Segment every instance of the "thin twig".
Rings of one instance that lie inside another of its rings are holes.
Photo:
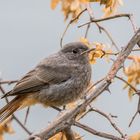
[[[140,49],[134,49],[131,51],[135,52],[136,51],[140,51]]]
[[[133,122],[137,115],[138,114],[140,114],[140,97],[139,97],[137,110],[133,117],[132,118],[129,124],[129,128],[131,126]]]
[[[120,134],[122,138],[125,138],[125,135],[121,132],[123,131],[119,129],[121,128],[118,128],[114,121],[113,121],[111,116],[106,114],[107,113],[105,113],[98,109],[92,108],[90,108],[90,111],[93,111],[98,113],[106,118],[110,123],[115,130]]]
[[[24,125],[26,125],[26,124],[30,110],[30,107],[27,107],[26,115],[25,116]]]
[[[101,27],[98,23],[98,28],[100,28],[100,31],[104,31],[104,32],[110,40],[112,44],[116,49],[119,53],[120,50],[117,45],[108,31],[102,26]]]
[[[96,24],[98,28],[100,33],[103,31],[105,32],[105,33],[112,43],[113,46],[114,44],[114,46],[119,53],[119,49],[115,42],[110,34],[104,27],[99,24],[100,23],[95,22],[95,24]],[[92,20],[95,19],[94,16],[94,14],[89,2],[87,4],[86,2],[86,7],[89,15],[90,17],[90,22],[94,21]],[[87,37],[87,34],[91,24],[89,24],[91,23],[87,24],[87,29],[86,30],[85,37]]]
[[[94,18],[94,14],[90,4],[90,2],[87,2],[85,5],[87,9],[88,13],[90,17],[90,19],[93,19]]]
[[[90,21],[92,21],[90,20],[95,17],[94,16],[90,3],[91,2],[86,2],[88,3],[85,3],[85,6],[88,12]],[[92,24],[88,24],[86,28],[85,37],[86,39],[88,34],[88,33],[91,26],[90,25]]]
[[[86,29],[85,36],[83,37],[87,38],[90,27],[90,24],[88,24]]]
[[[132,118],[129,124],[129,128],[131,126],[134,120],[138,113],[138,111],[136,111],[136,112]]]
[[[54,106],[51,106],[52,108],[60,112],[63,110],[59,108]]]
[[[132,26],[134,33],[136,33],[137,29],[136,23],[134,22],[134,18],[132,13],[129,18],[130,20],[130,22]]]
[[[83,10],[77,15],[78,16],[71,20],[70,21],[67,25],[64,31],[60,40],[60,45],[62,48],[63,44],[63,39],[70,25],[78,19],[79,19],[79,17],[88,9],[85,9]]]
[[[12,115],[14,119],[25,131],[25,133],[26,131],[28,135],[31,135],[32,133],[18,120],[20,119],[16,119],[18,118],[14,116],[16,115]]]
[[[91,21],[78,26],[78,28],[82,27],[91,23],[95,22],[97,22],[95,23],[100,22],[113,19],[123,17],[128,17],[130,19],[131,14],[119,14],[117,15],[116,15],[104,18],[96,19],[92,19]]]
[[[7,85],[13,84],[19,81],[17,80],[8,80],[6,81],[0,81],[0,84],[9,84]]]
[[[93,86],[95,86],[104,80],[106,78],[103,78],[95,82]]]
[[[133,14],[131,14],[129,20],[130,18],[130,22],[132,26],[134,33],[136,33],[137,29],[138,29],[134,20],[134,18]],[[140,42],[139,42],[137,44],[140,48]]]
[[[111,53],[105,52],[105,55],[115,55],[115,56],[119,54],[120,53]]]
[[[115,77],[120,80],[124,82],[126,84],[132,89],[136,92],[137,92],[137,89],[125,80],[123,78],[116,75]]]

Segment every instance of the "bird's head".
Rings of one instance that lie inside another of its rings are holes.
[[[89,53],[88,49],[89,51],[89,47],[84,44],[85,43],[79,42],[71,42],[73,43],[69,43],[64,46],[60,51],[63,55],[66,55],[64,56],[70,60],[81,61],[82,64],[82,62],[86,62],[88,61],[89,63],[88,51]]]

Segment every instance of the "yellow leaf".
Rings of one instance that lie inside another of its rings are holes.
[[[140,56],[129,56],[128,59],[132,60],[132,62],[129,66],[125,68],[124,73],[127,77],[127,82],[132,85],[132,86],[136,88],[138,84],[139,86],[140,82]],[[128,87],[128,91],[129,97],[132,97],[133,93],[135,93],[135,91],[130,87],[126,84],[124,88]]]
[[[80,4],[79,0],[73,0],[73,1],[70,6],[70,10],[73,11],[75,11],[79,8]]]
[[[64,132],[60,132],[58,133],[49,139],[50,140],[67,140]],[[80,140],[82,140],[82,138],[78,133],[74,132],[75,139]]]
[[[80,40],[80,42],[84,43],[86,45],[90,48],[91,47],[89,42],[87,38],[81,37]]]
[[[106,7],[103,10],[105,14],[104,16],[107,17],[105,16],[110,16],[110,15],[115,13],[117,10],[118,6],[123,5],[123,1],[121,0],[51,0],[51,8],[54,9],[55,9],[59,2],[61,3],[62,10],[63,14],[64,12],[65,20],[69,18],[71,15],[73,19],[74,18],[78,16],[77,15],[83,10],[84,7],[85,9],[85,3],[88,2],[99,2],[99,3],[104,5]]]
[[[128,140],[140,140],[140,132],[138,132],[136,133],[131,135]]]
[[[90,49],[94,47],[92,46],[96,47],[89,53],[89,59],[91,64],[95,64],[97,59],[100,58],[102,58],[104,55],[106,59],[109,63],[109,53],[113,52],[109,49],[107,48],[109,47],[104,44],[96,42],[92,43],[89,42],[88,39],[87,39],[83,37],[79,39],[81,40],[80,41],[87,45]]]
[[[87,2],[100,2],[100,0],[81,0],[79,1],[84,3]]]
[[[54,9],[55,9],[58,4],[60,0],[51,0],[51,8]]]
[[[104,17],[107,17],[111,15],[116,13],[118,6],[122,5],[121,6],[123,5],[123,1],[121,0],[107,0],[106,4],[104,5],[106,5],[104,9],[103,7],[103,10],[104,14],[105,12]]]

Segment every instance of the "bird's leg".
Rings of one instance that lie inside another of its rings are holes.
[[[63,111],[66,110],[66,105],[63,105],[62,109]]]

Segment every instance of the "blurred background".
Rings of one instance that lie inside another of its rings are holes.
[[[50,0],[40,0],[42,1],[34,0],[0,0],[0,73],[0,77],[4,80],[15,80],[21,78],[24,74],[30,70],[42,59],[59,50],[60,48],[60,39],[63,32],[68,22],[69,21],[64,21],[64,17],[59,4],[55,10],[50,9]],[[114,81],[110,88],[111,93],[105,92],[92,103],[97,108],[109,114],[110,113],[119,117],[115,120],[124,133],[131,134],[140,130],[140,118],[138,115],[130,128],[128,128],[128,125],[137,108],[138,97],[135,95],[131,101],[128,97],[128,91],[123,89],[124,83],[118,80],[114,80]],[[113,38],[117,44],[120,48],[126,45],[134,33],[131,25],[127,18],[122,18],[109,21],[102,22],[102,24],[111,34]],[[57,116],[58,112],[51,108],[46,109],[40,105],[36,105],[31,108],[26,126],[30,131],[35,132],[39,131],[44,128]],[[81,121],[93,127],[94,129],[114,134],[117,134],[111,127],[109,123],[101,116],[95,113],[91,113]],[[86,28],[77,28],[77,26],[88,21],[88,14],[84,14],[80,19],[78,23],[71,26],[66,34],[64,38],[64,44],[74,41],[78,41],[82,37],[84,36]],[[139,15],[140,11],[139,7],[140,1],[126,0],[128,1],[124,1],[124,5],[117,10],[121,13],[132,13],[134,17],[137,27],[140,27],[140,17]],[[100,79],[104,77],[107,73],[112,63],[108,63],[100,58],[94,66],[93,64],[93,76],[92,81],[95,82]],[[105,34],[100,34],[97,27],[93,24],[90,29],[88,39],[93,42],[101,42],[106,44],[110,44],[109,40]],[[13,121],[12,125],[15,132],[13,135],[5,134],[5,140],[21,140],[27,138],[28,136],[24,130],[14,121]],[[100,140],[104,139],[92,135],[80,129],[73,127],[85,140],[89,140],[96,139]],[[99,4],[93,4],[94,12],[96,18],[100,18],[102,14],[102,9]],[[14,114],[22,121],[24,121],[25,115],[25,109],[17,112]],[[11,86],[4,86],[7,92],[9,90],[13,87]],[[1,99],[0,104],[1,108],[5,103],[5,101]],[[117,74],[121,76],[121,73]]]

